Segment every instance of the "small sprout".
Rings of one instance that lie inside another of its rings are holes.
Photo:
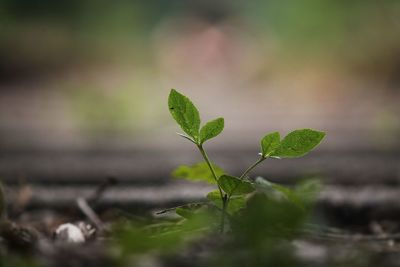
[[[225,218],[226,213],[231,215],[246,206],[246,196],[256,190],[264,193],[273,191],[278,192],[286,198],[291,203],[302,207],[304,206],[303,195],[284,186],[270,182],[257,180],[255,184],[246,177],[255,167],[268,158],[293,158],[302,156],[308,153],[320,143],[325,136],[326,133],[310,129],[300,129],[291,132],[281,140],[279,132],[273,132],[264,136],[261,141],[261,150],[259,159],[244,171],[240,177],[226,175],[222,170],[212,163],[202,145],[207,141],[219,135],[224,130],[224,118],[218,118],[207,123],[200,129],[200,117],[199,112],[189,98],[178,92],[173,88],[169,95],[168,104],[171,115],[186,134],[179,134],[195,144],[203,157],[205,162],[191,166],[182,166],[174,171],[173,176],[189,180],[196,181],[200,180],[217,185],[217,190],[211,192],[207,195],[207,199],[221,211],[221,218],[220,229],[222,234],[224,232]],[[176,210],[178,214],[185,218],[192,214],[190,209],[181,208]],[[304,186],[304,191],[312,191],[310,186]]]

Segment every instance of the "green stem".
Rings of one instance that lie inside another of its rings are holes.
[[[240,176],[240,179],[242,179],[252,170],[259,164],[265,160],[266,158],[261,156],[255,163],[246,169],[244,173]]]
[[[200,151],[210,170],[217,184],[221,199],[223,205],[222,210],[221,224],[220,229],[221,233],[223,233],[224,232],[225,218],[226,207],[228,203],[227,196],[223,194],[223,193],[218,181],[218,178],[214,169],[207,155],[207,154],[201,144],[198,144],[197,146]]]
[[[228,206],[229,199],[227,195],[225,194],[222,199],[222,205],[223,203],[222,210],[221,223],[220,228],[221,226],[220,231],[223,234],[224,233],[225,219],[226,210]]]
[[[201,153],[209,168],[213,176],[213,177],[217,184],[219,192],[220,192],[221,200],[223,199],[223,193],[220,187],[218,180],[218,178],[214,169],[203,147],[201,146],[203,145],[197,145]]]

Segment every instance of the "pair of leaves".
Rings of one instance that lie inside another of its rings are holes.
[[[300,129],[291,132],[287,135],[280,141],[280,134],[277,132],[270,133],[263,137],[261,141],[261,153],[264,158],[268,157],[287,158],[291,158],[300,157],[308,153],[320,143],[326,134],[323,132],[310,129]]]
[[[207,123],[200,129],[200,124],[201,122],[199,112],[198,110],[189,98],[176,91],[175,89],[171,89],[168,100],[168,104],[170,112],[172,116],[182,129],[188,136],[191,141],[199,145],[203,144],[206,141],[217,136],[223,131],[224,125],[224,118],[218,118]]]
[[[190,166],[182,165],[175,169],[172,174],[174,177],[188,180],[193,181],[204,181],[211,184],[216,184],[216,182],[206,162],[202,162]],[[224,170],[216,165],[212,164],[215,172],[218,178],[224,174]]]

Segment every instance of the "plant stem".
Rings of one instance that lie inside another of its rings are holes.
[[[261,156],[254,164],[247,168],[245,172],[240,176],[240,179],[242,179],[252,170],[259,164],[265,160],[266,158]]]
[[[223,235],[224,231],[225,221],[225,216],[226,210],[228,206],[229,199],[227,195],[225,194],[222,199],[222,205],[223,203],[222,210],[221,223],[220,227],[220,231]]]
[[[201,153],[209,168],[213,176],[213,177],[217,184],[219,192],[220,192],[221,200],[222,200],[224,196],[219,184],[218,179],[218,178],[212,165],[211,162],[208,157],[202,145],[197,145]]]
[[[228,199],[226,195],[224,195],[218,181],[218,178],[212,165],[211,162],[208,157],[207,154],[201,144],[198,144],[197,146],[200,151],[210,170],[217,184],[221,199],[223,205],[222,210],[221,223],[220,228],[220,232],[223,233],[224,231],[225,220],[225,216],[226,208],[228,204]]]

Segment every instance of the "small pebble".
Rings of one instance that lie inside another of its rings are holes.
[[[85,241],[85,237],[81,229],[73,224],[69,223],[68,223],[60,225],[56,230],[55,233],[55,239],[57,240],[66,242],[71,243],[84,243]]]

